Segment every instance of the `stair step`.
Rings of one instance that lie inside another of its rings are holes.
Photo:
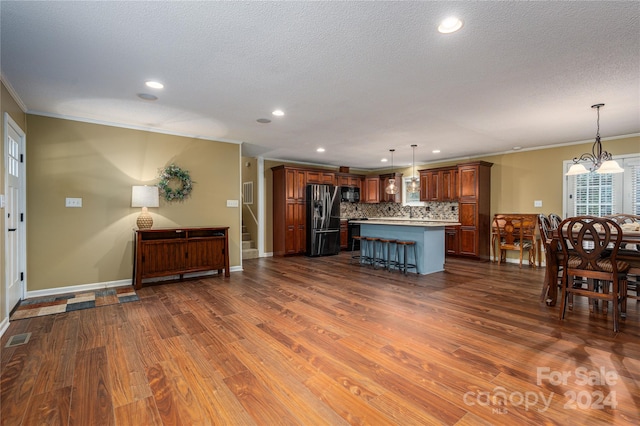
[[[255,242],[252,240],[248,240],[250,241],[243,241],[242,244],[242,249],[249,249],[256,248],[255,246]]]
[[[242,233],[246,233],[248,232],[247,227],[243,225],[242,228]]]
[[[254,248],[249,248],[251,249],[243,249],[242,252],[242,258],[243,260],[248,259],[254,259],[259,257],[259,255],[258,250]]]
[[[250,241],[251,239],[251,234],[249,233],[242,233],[242,241]]]

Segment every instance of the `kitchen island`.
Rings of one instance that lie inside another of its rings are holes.
[[[420,274],[430,274],[444,270],[445,252],[445,226],[455,226],[461,223],[447,221],[401,218],[369,218],[371,219],[353,222],[360,224],[360,235],[364,237],[375,237],[389,239],[416,241],[417,265]]]

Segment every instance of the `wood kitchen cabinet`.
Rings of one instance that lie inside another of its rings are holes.
[[[420,201],[456,201],[458,198],[458,166],[442,168],[419,170],[420,176]]]
[[[362,179],[361,175],[334,172],[321,169],[304,168],[281,165],[272,168],[273,178],[273,252],[276,256],[304,254],[306,250],[306,214],[305,193],[307,184],[324,184],[341,185],[345,181],[350,184],[345,186],[359,186]]]
[[[385,174],[379,176],[380,185],[379,192],[379,202],[389,202],[402,203],[402,173],[394,173],[392,174]],[[390,179],[395,179],[395,183],[399,188],[398,194],[387,194],[386,189],[389,184]]]
[[[306,251],[306,218],[305,193],[308,171],[304,169],[283,166],[279,166],[272,169],[273,173],[273,245],[274,255],[286,255],[301,254]]]
[[[490,203],[491,169],[492,163],[480,162],[458,164],[459,218],[460,225],[459,232],[459,255],[483,258],[488,258],[490,254]]]
[[[361,203],[380,203],[380,176],[366,176],[363,183],[363,187],[361,190]]]
[[[306,180],[306,184],[325,184],[336,185],[336,180],[334,172],[329,172],[317,170],[306,170],[305,173]]]
[[[445,251],[446,255],[459,255],[459,226],[445,226]]]
[[[348,248],[348,221],[345,219],[341,219],[340,224],[340,249],[343,250],[347,250]]]
[[[135,230],[134,288],[139,289],[143,286],[142,279],[175,275],[179,275],[181,280],[184,274],[212,270],[217,270],[220,275],[224,269],[226,278],[230,276],[229,267],[228,238],[228,227],[206,227],[192,228],[163,228]]]
[[[338,173],[336,176],[337,186],[348,186],[360,188],[362,187],[363,176],[359,175],[351,174],[345,174]]]

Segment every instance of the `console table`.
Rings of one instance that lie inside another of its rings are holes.
[[[189,273],[213,270],[217,270],[220,275],[224,269],[226,277],[229,277],[228,231],[229,227],[187,227],[183,228],[135,229],[134,275],[134,286],[137,290],[142,287],[142,280],[148,278],[179,275],[182,280],[185,273]]]

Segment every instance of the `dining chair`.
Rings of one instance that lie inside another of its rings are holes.
[[[529,266],[535,266],[535,221],[522,216],[510,215],[494,215],[493,227],[494,233],[493,238],[499,249],[498,263],[506,262],[506,254],[508,250],[519,251],[519,267],[522,268],[523,253],[527,250],[529,257]]]
[[[550,295],[549,292],[553,291],[557,292],[561,287],[562,259],[562,251],[559,243],[555,243],[559,240],[554,240],[554,231],[551,226],[549,218],[543,214],[538,214],[538,224],[539,232],[542,243],[544,249],[547,274],[545,274],[545,277],[540,300],[550,304],[552,300],[556,299],[555,295]]]
[[[568,297],[574,294],[589,297],[591,305],[591,300],[604,300],[603,312],[606,313],[608,301],[612,301],[613,315],[613,326],[614,332],[619,332],[619,320],[620,314],[626,314],[627,273],[630,264],[617,259],[618,252],[622,237],[622,230],[617,223],[607,218],[588,216],[569,217],[560,223],[559,230],[563,259],[562,290],[560,312],[560,320],[564,319],[566,311]],[[587,278],[590,283],[586,289],[581,286],[573,284],[569,277],[580,277]],[[598,286],[596,280],[601,281],[602,285]]]
[[[553,213],[550,213],[548,217],[551,225],[552,230],[554,230],[558,228],[563,219],[558,215]]]
[[[640,256],[640,244],[627,244],[623,247],[621,247],[618,253],[618,258],[622,260],[628,260],[635,263],[631,265],[627,273],[627,299],[635,299],[637,303],[640,301],[640,297],[638,293],[640,278],[640,267],[633,265],[637,265],[637,261]],[[624,214],[614,214],[616,215],[605,216],[619,224],[624,233],[626,231],[640,231],[640,215]]]

